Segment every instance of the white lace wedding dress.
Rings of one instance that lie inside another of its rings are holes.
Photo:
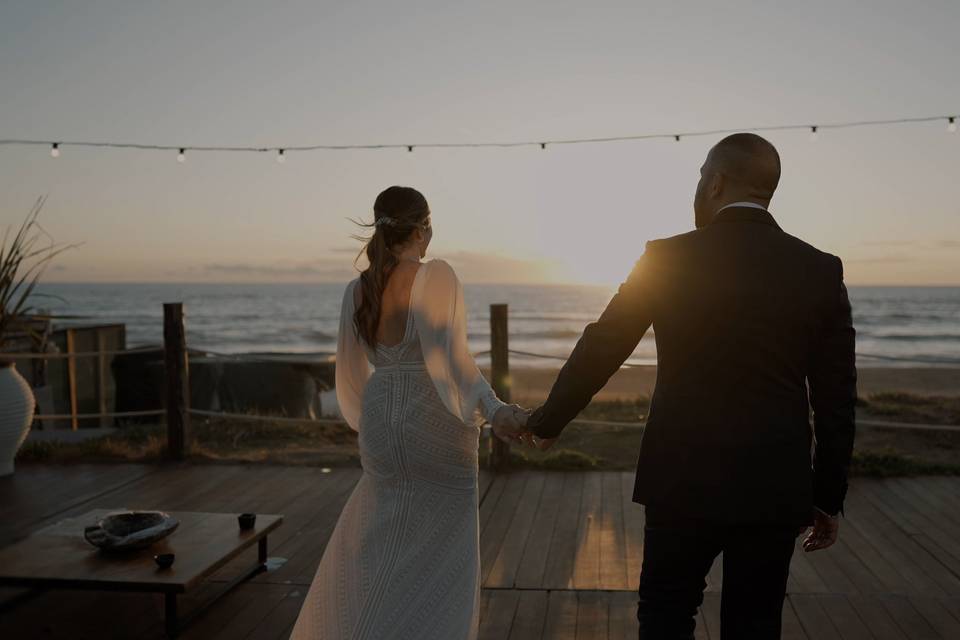
[[[290,638],[297,640],[374,640],[401,639],[472,640],[477,636],[480,587],[477,462],[479,426],[502,406],[468,352],[462,288],[449,264],[434,260],[420,266],[412,288],[404,338],[399,344],[389,347],[378,345],[374,351],[358,340],[352,324],[357,279],[348,285],[342,307],[336,371],[336,388],[339,407],[347,423],[358,432],[363,474],[346,504],[329,541]]]

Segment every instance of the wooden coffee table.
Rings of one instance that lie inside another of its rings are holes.
[[[168,636],[175,637],[195,616],[233,588],[264,570],[267,557],[267,535],[282,524],[283,516],[258,514],[254,529],[240,531],[236,514],[184,512],[168,512],[180,521],[179,528],[165,539],[142,551],[113,554],[101,553],[83,538],[84,527],[94,524],[106,514],[116,510],[98,509],[38,530],[23,540],[0,550],[0,585],[41,589],[74,589],[155,592],[165,595],[166,629]],[[253,544],[258,544],[258,562],[229,582],[201,607],[185,616],[178,616],[178,595],[186,593]],[[168,569],[158,569],[152,556],[161,553],[175,553],[174,565]]]

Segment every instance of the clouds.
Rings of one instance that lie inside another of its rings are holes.
[[[211,263],[203,265],[199,270],[200,275],[225,276],[232,278],[249,278],[257,280],[278,281],[296,280],[339,281],[350,279],[355,273],[351,262],[344,260],[321,259],[312,261],[263,263],[249,262]]]
[[[354,267],[353,259],[355,252],[354,248],[339,247],[329,251],[330,256],[311,260],[260,260],[218,261],[165,270],[165,277],[192,282],[345,282],[357,276],[357,268],[364,269],[367,265],[363,259]],[[503,283],[507,284],[540,283],[550,279],[550,264],[538,261],[518,259],[492,253],[464,251],[454,251],[427,257],[444,259],[450,263],[464,282],[475,283]]]
[[[459,251],[436,256],[448,261],[457,272],[462,281],[477,283],[498,283],[509,284],[540,283],[551,280],[552,266],[546,262],[509,257],[492,253],[465,251]]]

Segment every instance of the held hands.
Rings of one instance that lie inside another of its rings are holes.
[[[544,451],[550,448],[557,439],[538,439],[534,434],[526,429],[527,421],[531,412],[517,405],[508,405],[502,407],[495,413],[492,425],[493,433],[503,441],[509,444],[517,444],[524,445]]]
[[[810,552],[830,547],[837,541],[840,521],[838,516],[831,516],[818,509],[814,509],[814,525],[803,541],[802,547],[805,552]]]

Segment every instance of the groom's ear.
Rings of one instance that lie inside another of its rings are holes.
[[[726,184],[726,177],[720,172],[715,172],[711,177],[709,188],[710,195],[714,198],[720,196]]]

